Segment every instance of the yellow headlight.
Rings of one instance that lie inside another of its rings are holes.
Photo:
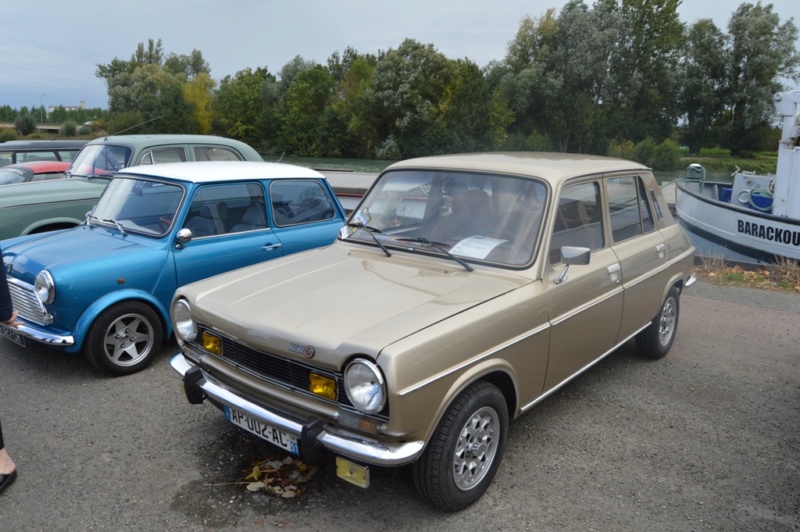
[[[312,372],[309,376],[309,391],[316,395],[332,400],[336,400],[337,396],[337,388],[335,380]]]
[[[201,337],[202,343],[203,348],[207,351],[217,355],[221,355],[221,343],[220,338],[204,330]]]

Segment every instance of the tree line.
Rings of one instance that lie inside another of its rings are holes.
[[[145,133],[212,133],[244,140],[265,154],[304,156],[397,159],[433,154],[490,150],[529,150],[605,154],[634,158],[657,168],[675,165],[680,144],[696,154],[703,147],[723,147],[737,157],[775,148],[772,96],[788,81],[800,82],[800,56],[795,45],[799,32],[791,18],[782,22],[771,4],[743,3],[733,11],[725,32],[707,18],[686,26],[676,13],[681,0],[597,0],[590,6],[579,0],[571,0],[559,11],[550,8],[541,17],[524,17],[503,58],[481,68],[469,59],[448,59],[433,46],[408,38],[396,48],[368,55],[351,48],[332,54],[324,65],[297,56],[274,74],[267,67],[247,68],[216,82],[200,50],[187,55],[165,54],[160,40],[140,43],[129,60],[117,59],[98,65],[96,75],[108,83],[108,109],[98,113],[106,130]]]

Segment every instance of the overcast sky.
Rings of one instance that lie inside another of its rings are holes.
[[[541,17],[551,6],[559,11],[567,0],[306,0],[140,0],[132,1],[90,0],[55,1],[49,0],[4,0],[0,18],[0,104],[13,107],[76,106],[83,100],[89,108],[108,106],[106,83],[95,76],[97,64],[106,64],[115,58],[129,60],[139,42],[161,39],[164,53],[187,54],[197,48],[211,67],[211,76],[217,81],[244,68],[266,67],[275,74],[296,55],[323,64],[332,53],[350,46],[362,54],[397,48],[406,37],[431,45],[450,59],[467,58],[481,66],[504,58],[508,42],[513,39],[523,16]],[[684,0],[679,10],[682,22],[689,23],[710,17],[723,32],[739,0]],[[791,17],[800,26],[800,0],[775,0],[771,2],[783,23]]]

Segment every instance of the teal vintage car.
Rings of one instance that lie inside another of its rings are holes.
[[[74,227],[83,221],[87,212],[92,209],[114,173],[125,167],[172,162],[244,160],[249,161],[263,161],[260,155],[250,146],[242,142],[222,137],[201,135],[133,135],[105,136],[86,143],[67,170],[65,179],[56,181],[16,184],[3,186],[0,196],[0,240],[18,236]]]

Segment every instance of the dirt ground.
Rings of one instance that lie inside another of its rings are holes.
[[[7,448],[18,465],[19,480],[0,496],[0,528],[4,530],[226,530],[259,528],[297,530],[589,530],[642,531],[705,530],[790,531],[800,527],[800,295],[699,283],[683,294],[678,336],[670,354],[660,361],[643,361],[628,344],[510,425],[509,445],[494,484],[478,503],[459,513],[445,514],[426,506],[415,493],[407,469],[373,470],[373,486],[366,491],[338,480],[330,461],[310,480],[307,491],[289,500],[246,490],[242,481],[254,463],[276,455],[273,449],[226,422],[218,410],[207,405],[189,406],[167,361],[177,348],[170,343],[151,368],[129,377],[111,379],[98,374],[81,358],[38,347],[23,349],[0,339],[0,411]]]

